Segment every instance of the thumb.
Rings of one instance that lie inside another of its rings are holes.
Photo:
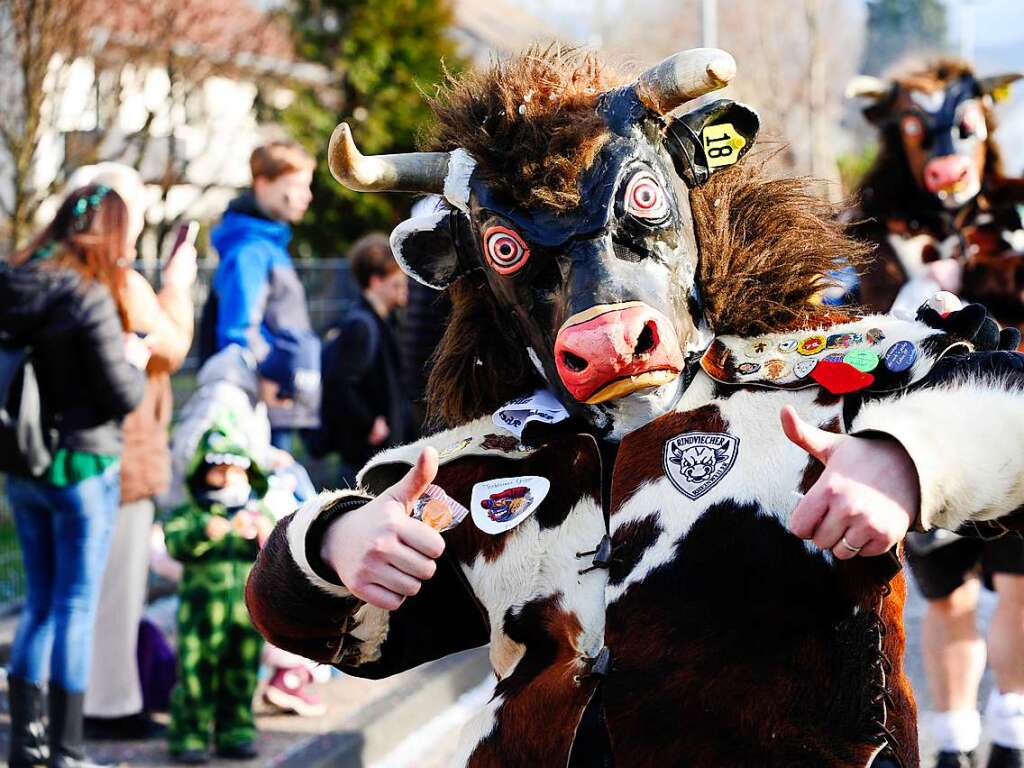
[[[407,504],[413,502],[423,494],[426,488],[434,479],[438,470],[438,452],[432,447],[428,446],[423,448],[414,466],[394,485],[389,489],[388,494],[398,501]]]
[[[780,414],[783,430],[789,440],[804,450],[824,465],[845,436],[822,430],[803,421],[794,408],[787,405],[782,409]]]

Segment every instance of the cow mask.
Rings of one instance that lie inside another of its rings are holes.
[[[471,271],[482,271],[498,310],[545,380],[569,409],[615,437],[670,409],[681,394],[687,357],[703,350],[709,339],[696,280],[697,252],[688,193],[717,169],[731,165],[751,147],[759,125],[754,111],[724,99],[670,119],[669,113],[685,102],[726,85],[736,70],[731,56],[715,49],[698,49],[677,54],[644,73],[635,83],[602,93],[596,107],[611,135],[589,168],[580,175],[581,202],[575,209],[558,212],[515,204],[479,177],[473,158],[463,150],[368,157],[358,153],[347,125],[339,125],[330,141],[330,169],[340,183],[357,191],[397,190],[440,194],[445,201],[433,214],[404,221],[392,234],[393,251],[403,269],[414,279],[440,290]]]
[[[980,192],[985,171],[986,143],[989,139],[986,113],[993,97],[1000,98],[1010,84],[1022,76],[1016,73],[977,78],[966,71],[953,78],[918,78],[888,82],[873,77],[861,76],[851,81],[847,89],[848,96],[871,100],[863,111],[868,120],[884,128],[891,127],[898,131],[909,169],[919,187],[933,197],[944,209],[959,209],[975,198]]]

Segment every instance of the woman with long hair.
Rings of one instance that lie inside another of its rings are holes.
[[[134,255],[134,234],[125,202],[107,186],[92,184],[69,195],[45,230],[7,265],[0,265],[0,331],[9,342],[30,348],[42,400],[44,427],[53,437],[51,465],[38,477],[9,474],[5,483],[22,550],[27,583],[26,599],[13,645],[8,673],[11,705],[10,765],[82,768],[92,765],[82,753],[82,699],[88,679],[97,596],[119,500],[119,464],[122,447],[121,420],[141,400],[149,351],[142,339],[126,332],[125,275]],[[49,739],[43,724],[43,682],[49,680]]]

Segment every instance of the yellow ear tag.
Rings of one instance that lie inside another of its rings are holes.
[[[992,90],[990,94],[994,102],[1000,103],[1006,101],[1010,95],[1010,87],[1007,83],[1007,85],[998,86]]]
[[[747,144],[746,138],[739,134],[731,123],[725,123],[704,127],[701,136],[708,167],[713,168],[728,166],[737,162],[741,151]]]

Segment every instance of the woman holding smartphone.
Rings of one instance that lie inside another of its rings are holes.
[[[31,348],[47,427],[57,435],[51,466],[39,477],[6,476],[6,490],[15,519],[26,573],[27,595],[12,649],[8,674],[11,716],[10,766],[30,766],[44,763],[65,768],[92,766],[82,752],[83,699],[89,673],[96,602],[120,495],[121,420],[141,401],[150,349],[137,335],[126,332],[125,278],[135,252],[126,203],[106,185],[91,185],[71,193],[44,231],[8,265],[0,265],[0,330],[17,343]],[[43,683],[49,679],[49,738],[43,724]]]

